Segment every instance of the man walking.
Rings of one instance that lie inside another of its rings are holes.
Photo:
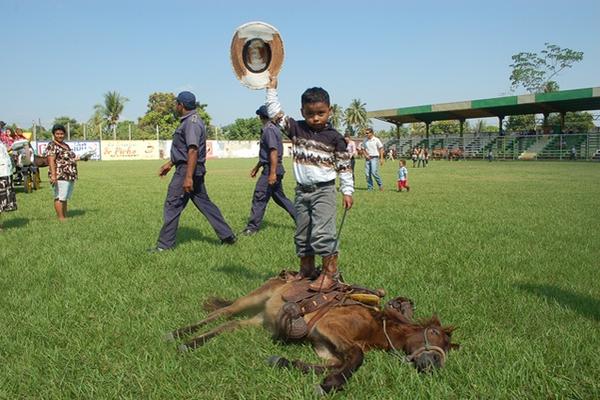
[[[268,114],[267,108],[264,104],[256,112],[263,126],[260,143],[259,160],[255,167],[251,171],[250,176],[255,178],[259,170],[262,166],[262,172],[256,184],[252,202],[251,211],[248,223],[242,234],[247,235],[253,235],[259,230],[268,202],[272,198],[276,204],[285,210],[295,222],[296,212],[293,204],[285,195],[282,184],[282,180],[285,172],[282,162],[283,145],[278,127],[270,121]]]
[[[169,186],[164,206],[164,223],[159,235],[156,247],[149,251],[154,252],[171,249],[175,246],[176,236],[180,215],[190,199],[205,217],[213,228],[223,244],[233,244],[236,238],[217,207],[209,198],[205,187],[206,133],[204,123],[196,111],[197,104],[195,96],[191,92],[183,91],[176,98],[176,111],[180,118],[180,124],[174,132],[170,156],[170,160],[159,168],[159,176],[162,177],[167,175],[174,165],[176,169]]]
[[[367,183],[367,190],[372,191],[373,189],[373,177],[376,181],[380,191],[383,191],[383,183],[378,170],[380,165],[383,165],[384,159],[384,148],[382,143],[379,138],[375,137],[372,128],[367,128],[366,131],[367,138],[362,142],[362,151],[366,161],[365,166],[365,171]]]

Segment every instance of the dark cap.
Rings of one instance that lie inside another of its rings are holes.
[[[52,133],[53,135],[56,131],[61,130],[65,133],[66,133],[66,129],[65,129],[64,125],[60,124],[55,124],[52,128]]]
[[[262,118],[269,118],[268,110],[266,105],[262,105],[256,110],[256,114]]]
[[[186,110],[191,110],[196,109],[196,99],[193,93],[192,93],[188,91],[184,91],[180,93],[179,93],[176,99],[178,103],[182,104]]]

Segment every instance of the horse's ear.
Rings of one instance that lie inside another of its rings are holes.
[[[430,320],[431,324],[439,326],[441,326],[441,322],[438,316],[434,314]]]
[[[450,337],[456,328],[453,326],[449,325],[442,328],[443,332]]]

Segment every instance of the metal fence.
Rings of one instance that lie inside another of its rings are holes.
[[[600,134],[596,133],[583,134],[529,135],[467,134],[460,136],[440,135],[427,137],[410,137],[390,140],[385,143],[386,153],[390,153],[400,157],[410,157],[413,147],[424,147],[429,149],[430,157],[449,159],[454,154],[466,159],[485,159],[490,155],[497,160],[593,160],[600,161]]]

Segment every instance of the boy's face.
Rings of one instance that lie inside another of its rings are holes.
[[[309,127],[313,130],[317,132],[323,130],[327,125],[328,120],[331,113],[331,107],[327,103],[323,102],[317,102],[315,103],[307,103],[303,105],[301,109],[301,113]]]

